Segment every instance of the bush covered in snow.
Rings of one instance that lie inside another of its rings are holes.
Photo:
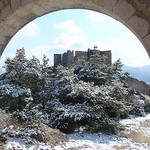
[[[51,144],[56,145],[63,142],[67,142],[69,139],[66,135],[55,129],[52,129],[45,125],[41,123],[33,122],[26,122],[22,124],[18,123],[13,123],[12,125],[8,126],[6,126],[2,129],[0,129],[0,142],[4,142],[8,139],[15,138],[13,139],[18,139],[22,142],[26,144],[37,145],[39,144],[39,142],[51,145]]]
[[[144,110],[145,105],[136,105],[139,100],[135,101],[127,101],[127,98],[131,97],[134,93],[130,95],[130,89],[126,87],[125,81],[128,75],[127,73],[123,74],[121,71],[122,64],[120,60],[117,60],[112,66],[108,66],[105,62],[105,58],[97,54],[91,56],[89,60],[82,58],[66,67],[60,66],[56,68],[50,67],[48,64],[48,60],[46,56],[43,57],[42,65],[39,60],[33,56],[31,60],[26,59],[24,48],[16,51],[16,56],[13,58],[7,58],[5,65],[6,72],[0,76],[0,108],[10,111],[14,119],[21,121],[32,121],[37,120],[53,128],[56,128],[66,133],[70,133],[75,131],[86,130],[90,132],[96,132],[104,130],[117,134],[118,123],[120,118],[128,117],[129,114],[142,114],[142,110]]]
[[[104,129],[107,130],[114,130],[118,124],[118,119],[125,115],[127,116],[129,111],[129,107],[125,105],[123,97],[129,92],[123,87],[123,83],[116,79],[115,78],[111,84],[108,84],[99,86],[94,84],[94,82],[87,82],[83,81],[78,78],[77,74],[74,74],[74,69],[61,66],[57,67],[57,74],[53,83],[53,86],[49,87],[49,92],[47,94],[51,93],[51,99],[49,99],[44,107],[43,111],[44,113],[43,118],[48,125],[54,128],[57,128],[64,132],[69,133],[79,129],[80,127],[84,126],[85,130],[92,132],[96,132]]]
[[[11,112],[16,111],[14,110],[18,110],[21,111],[29,102],[33,101],[33,98],[32,98],[30,89],[26,89],[25,87],[21,87],[21,86],[9,83],[8,85],[8,83],[4,84],[0,83],[0,108],[7,110]]]

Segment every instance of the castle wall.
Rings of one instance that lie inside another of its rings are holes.
[[[75,51],[75,55],[74,60],[76,60],[80,57],[84,56],[87,57],[87,52],[85,51]]]
[[[55,67],[61,63],[61,56],[63,55],[59,54],[54,54],[54,65]]]
[[[100,51],[100,55],[102,56],[106,56],[106,60],[105,61],[107,62],[105,63],[111,66],[112,62],[112,57],[111,50],[107,50],[109,51]]]
[[[105,63],[109,65],[110,67],[112,63],[112,57],[111,50],[103,51],[96,50],[90,49],[88,49],[87,55],[88,59],[92,56],[90,55],[95,55],[93,54],[98,53],[102,56],[106,56],[106,58]]]
[[[74,61],[74,51],[67,50],[69,51],[67,51],[67,55],[68,59],[67,57],[68,63],[67,61],[68,64]]]
[[[74,51],[67,50],[67,52],[63,53],[62,58],[62,60],[60,64],[62,64],[64,66],[68,65],[69,63],[74,61]]]
[[[87,57],[88,60],[91,56],[92,55],[96,54],[94,53],[98,53],[102,56],[106,56],[106,61],[105,63],[110,66],[111,66],[112,62],[112,57],[111,50],[105,51],[101,51],[93,49],[88,49],[88,51],[75,51],[75,57],[74,55],[74,51],[66,50],[68,51],[62,54],[63,55],[59,54],[54,54],[54,66],[56,66],[60,64],[64,66],[66,66],[70,63],[77,60],[78,58],[83,56]]]
[[[95,50],[92,49],[88,49],[87,56],[88,60],[90,57],[90,56],[95,54],[98,53],[100,54],[100,51],[98,50],[93,49]]]
[[[66,66],[68,63],[68,56],[66,52],[65,53],[64,52],[62,56],[62,60],[61,64],[64,66]]]

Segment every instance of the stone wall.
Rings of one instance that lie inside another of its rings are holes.
[[[93,54],[98,53],[102,56],[106,56],[106,58],[105,63],[110,66],[111,66],[112,62],[112,57],[111,50],[104,51],[100,51],[95,49],[88,49],[87,55],[88,59],[89,59],[91,55],[95,55]]]
[[[102,56],[106,56],[106,61],[105,63],[110,66],[111,66],[112,62],[112,57],[111,59],[112,53],[111,55],[111,50],[105,51],[101,51],[93,49],[88,49],[88,51],[75,51],[75,55],[74,56],[74,51],[72,51],[68,50],[68,51],[62,54],[54,54],[54,64],[55,68],[56,66],[61,64],[61,65],[65,66],[72,62],[77,60],[80,57],[84,56],[88,58],[89,59],[91,55],[94,55],[95,53],[95,52],[100,54]]]
[[[80,57],[85,56],[83,57],[87,57],[87,51],[75,51],[75,58],[74,59],[76,60]]]
[[[100,55],[102,56],[106,56],[106,64],[109,64],[111,67],[112,61],[112,57],[111,50],[107,50],[109,51],[100,51]]]
[[[54,65],[55,67],[61,63],[61,56],[62,58],[61,54],[54,54]]]
[[[148,86],[145,82],[137,80],[137,79],[130,77],[128,77],[127,82],[127,83],[131,89],[134,89],[139,92],[150,96],[150,89],[149,84]]]

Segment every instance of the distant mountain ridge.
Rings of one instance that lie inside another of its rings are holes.
[[[150,65],[146,65],[148,66],[139,67],[135,67],[123,66],[122,70],[123,68],[123,72],[129,72],[131,77],[136,78],[141,81],[143,81],[147,83],[150,83]]]

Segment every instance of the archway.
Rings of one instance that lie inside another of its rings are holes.
[[[69,9],[73,8],[76,9],[78,8],[94,10],[98,12],[101,12],[111,17],[120,21],[121,22],[131,30],[138,38],[141,41],[150,57],[150,21],[149,14],[150,2],[147,0],[140,2],[140,0],[133,1],[129,0],[2,0],[0,3],[0,34],[1,32],[0,41],[0,56],[1,56],[6,46],[15,33],[25,25],[36,18],[37,18],[51,12],[57,11],[63,9]]]

